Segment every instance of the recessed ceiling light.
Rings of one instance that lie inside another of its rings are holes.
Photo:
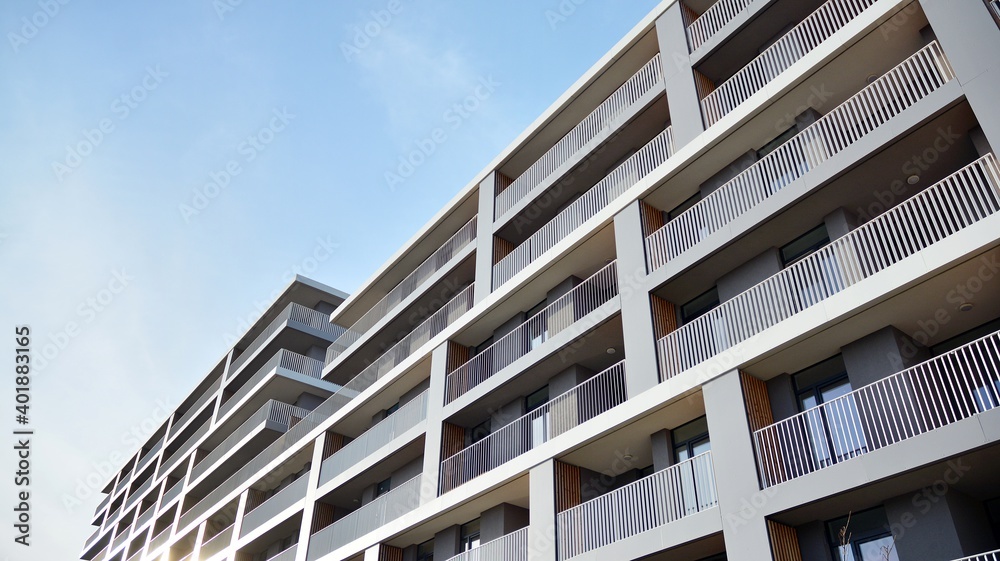
[[[911,185],[913,185],[917,184],[920,180],[920,176],[918,175],[910,175],[907,179],[907,183]]]
[[[971,302],[965,302],[960,305],[958,309],[963,312],[968,312],[973,310],[974,306]]]
[[[875,74],[871,74],[867,76],[866,80],[868,84],[871,84],[878,80],[879,76]]]
[[[617,352],[616,348],[612,347],[609,347],[606,349],[606,353],[610,355],[612,355],[616,353]]]
[[[630,461],[634,459],[634,456],[631,454],[626,454],[621,457],[626,461]]]

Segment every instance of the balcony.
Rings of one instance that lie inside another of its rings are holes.
[[[359,508],[311,536],[308,549],[307,561],[314,561],[342,547],[417,508],[421,502],[420,487],[422,476],[418,475]]]
[[[767,488],[971,417],[1000,406],[1000,331],[893,375],[755,432],[754,441],[762,484]]]
[[[161,509],[168,505],[176,498],[180,495],[183,488],[184,484],[183,480],[179,480],[165,492],[160,507]]]
[[[175,452],[161,464],[157,478],[169,473],[182,461],[186,459],[188,454],[191,450],[212,428],[212,424],[210,420],[206,420],[183,444],[179,446]]]
[[[528,561],[528,528],[523,528],[450,558],[446,561]]]
[[[716,506],[717,498],[711,452],[706,452],[558,514],[556,523],[559,556],[562,561],[645,532]]]
[[[216,396],[216,393],[222,384],[221,376],[217,381],[212,384],[196,401],[193,405],[186,410],[182,416],[171,425],[168,436],[168,441],[174,439],[176,436],[196,414],[200,413],[206,403]]]
[[[446,403],[452,402],[542,344],[546,340],[577,324],[578,321],[618,296],[617,263],[613,261],[606,266],[513,330],[495,343],[449,374],[446,379]]]
[[[112,496],[111,494],[107,494],[104,498],[99,505],[95,510],[95,515],[99,514],[105,510],[105,509],[110,503]]]
[[[232,524],[202,544],[198,557],[200,561],[208,561],[218,554],[222,552],[231,544],[233,535],[234,527]]]
[[[322,462],[320,477],[321,486],[361,462],[389,444],[396,438],[404,434],[425,420],[427,415],[428,391],[424,391],[420,395],[403,405],[395,412],[375,425]]]
[[[690,53],[694,52],[717,33],[730,21],[747,8],[752,0],[718,0],[703,13],[687,26],[686,31]]]
[[[702,99],[701,104],[706,128],[710,127],[739,106],[794,64],[816,48],[874,4],[876,0],[829,0],[792,29],[748,64]]]
[[[662,381],[691,368],[820,302],[896,264],[926,248],[1000,211],[1000,169],[994,156],[989,154],[978,160],[760,283],[665,336],[657,342]]]
[[[394,310],[406,298],[420,289],[428,279],[451,262],[452,258],[468,245],[474,243],[477,233],[477,218],[473,217],[470,221],[397,285],[328,347],[325,361],[326,365],[331,363],[355,344],[371,329]]]
[[[222,419],[229,411],[245,397],[256,390],[259,383],[266,378],[273,372],[279,369],[300,374],[317,379],[322,379],[323,362],[287,350],[281,349],[228,399],[219,409],[218,419]]]
[[[527,414],[500,428],[486,437],[443,461],[441,466],[440,493],[445,493],[508,462],[559,435],[627,401],[625,373],[625,361],[622,361]]]
[[[171,534],[171,526],[168,526],[162,530],[155,536],[150,541],[148,549],[149,552],[153,552],[160,547],[167,543]]]
[[[256,507],[250,510],[245,514],[241,528],[240,536],[243,537],[275,517],[282,512],[300,502],[305,498],[308,485],[308,472],[307,472]]]
[[[302,419],[309,414],[309,410],[294,406],[272,399],[267,402],[253,415],[210,452],[192,470],[189,480],[193,482],[205,473],[228,453],[238,447],[244,439],[266,428],[280,432],[286,432],[293,423],[292,418]]]
[[[135,489],[125,502],[125,509],[130,508],[133,504],[144,496],[144,495],[151,487],[155,478],[151,474],[139,487]]]
[[[295,561],[296,557],[297,549],[297,544],[293,544],[290,548],[268,559],[267,561]]]
[[[136,528],[140,528],[142,527],[153,518],[153,516],[156,510],[155,505],[150,505],[138,518],[136,524]]]
[[[663,91],[662,72],[659,53],[612,94],[506,188],[496,196],[494,220],[499,220],[511,211],[519,202],[544,184],[558,178],[559,172],[566,169],[566,165],[597,138],[622,124],[622,117],[628,114],[631,108],[651,91]]]
[[[301,441],[324,422],[347,405],[362,392],[372,386],[389,371],[379,367],[380,362],[376,362],[359,374],[250,461],[241,466],[238,470],[221,484],[217,486],[181,517],[179,526],[185,528],[247,482],[284,452],[300,445]],[[416,328],[404,343],[408,351],[417,352],[420,347],[415,345],[420,341],[427,342],[472,308],[474,285],[470,285]]]
[[[106,547],[98,552],[90,561],[104,561],[107,555],[109,548],[107,545]]]
[[[322,313],[293,302],[288,305],[247,347],[240,355],[233,360],[228,371],[228,375],[231,379],[243,366],[250,359],[263,347],[271,336],[285,326],[297,327],[305,327],[320,331],[330,336],[332,341],[343,333],[344,328],[331,323],[328,315]]]
[[[129,526],[120,531],[112,543],[111,550],[117,550],[120,546],[126,542],[132,529],[131,524]]]
[[[138,473],[142,471],[155,457],[157,453],[161,450],[166,439],[165,436],[152,446],[148,452],[143,456],[135,470]]]
[[[669,158],[673,152],[672,129],[668,127],[565,209],[493,266],[493,290],[497,289],[606,207]]]
[[[981,554],[954,560],[955,561],[1000,561],[1000,549]]]
[[[937,43],[932,42],[872,83],[696,204],[650,235],[645,242],[650,271],[656,270],[694,247],[710,235],[719,231],[791,183],[869,134],[953,79],[954,73]]]

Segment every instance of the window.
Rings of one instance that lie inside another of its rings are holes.
[[[708,431],[707,418],[703,416],[698,419],[685,424],[673,430],[672,434],[674,442],[674,458],[676,462],[681,462],[711,450],[710,440]]]
[[[686,324],[703,315],[719,305],[720,303],[717,287],[714,287],[705,292],[686,303],[680,307],[681,323]]]
[[[548,435],[548,414],[544,411],[540,411],[530,419],[531,431],[531,440],[532,446],[537,446],[547,441]],[[549,386],[545,386],[529,395],[525,399],[525,415],[544,406],[549,400]]]
[[[529,413],[549,402],[548,387],[547,385],[542,388],[528,395],[525,399],[525,413]]]
[[[827,530],[829,542],[833,550],[833,559],[840,561],[884,561],[888,552],[888,561],[899,561],[892,534],[887,530],[889,526],[887,518],[882,507],[852,514],[827,523]],[[846,525],[851,543],[841,544],[840,532]]]
[[[852,397],[845,397],[853,390],[840,354],[795,374],[793,378],[800,411],[806,412],[804,421],[808,426],[807,432],[817,467],[825,467],[866,452],[866,441],[855,401]]]
[[[419,545],[417,548],[416,561],[433,561],[434,557],[434,544],[433,539]]]
[[[391,478],[383,480],[376,485],[375,493],[375,497],[378,497],[388,492],[391,488]]]
[[[797,127],[794,125],[761,147],[757,152],[758,160],[764,157],[775,150],[795,136],[798,132]]]
[[[470,550],[480,545],[480,520],[478,518],[461,526],[461,539],[459,552],[462,553]]]
[[[485,420],[485,421],[474,427],[469,432],[469,445],[474,444],[488,436],[491,432],[491,419],[489,418]]]
[[[388,417],[397,411],[400,407],[400,403],[396,401],[396,403],[387,409],[386,409],[384,417]]]
[[[666,213],[665,218],[669,221],[674,219],[697,204],[701,199],[701,193],[699,192],[689,198],[673,209]]]
[[[830,243],[830,238],[825,224],[811,230],[782,247],[780,251],[783,265],[786,267],[796,262],[813,253],[822,247]]]
[[[545,309],[547,302],[543,301],[531,309],[526,314],[528,325],[527,324],[528,349],[533,350],[542,344],[547,338],[548,326],[546,321],[541,317],[531,320]]]

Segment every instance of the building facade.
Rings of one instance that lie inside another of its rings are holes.
[[[943,561],[1000,559],[1000,261],[1000,168],[991,146],[1000,146],[1000,6],[993,0],[666,0],[644,19],[352,296],[298,277],[106,487],[81,558],[90,561],[601,561],[608,560]]]

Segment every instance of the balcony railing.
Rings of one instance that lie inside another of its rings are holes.
[[[318,379],[322,378],[323,362],[287,350],[282,348],[244,384],[220,407],[218,417],[220,419],[245,397],[256,389],[258,384],[274,370],[280,368]]]
[[[557,534],[560,560],[565,560],[653,529],[718,505],[711,452],[706,452],[565,511],[557,515]]]
[[[668,127],[565,209],[493,266],[493,290],[498,288],[606,207],[669,158],[673,153],[672,128]]]
[[[290,548],[283,551],[268,559],[267,561],[295,561],[296,557],[297,549],[297,544],[293,544]]]
[[[766,85],[857,17],[876,2],[876,0],[829,0],[734,75],[721,84],[701,101],[706,127],[713,125],[753,95],[763,89]]]
[[[162,462],[159,471],[158,477],[171,472],[181,461],[186,459],[192,448],[209,432],[212,427],[212,420],[206,420],[169,458]]]
[[[142,549],[140,548],[134,552],[129,556],[127,561],[138,561],[142,554]]]
[[[449,263],[454,256],[467,246],[475,241],[477,233],[477,216],[473,218],[448,240],[369,310],[328,347],[325,361],[328,365],[350,348],[381,320],[387,316],[406,298],[417,291],[430,278]]]
[[[391,490],[311,536],[308,551],[307,561],[313,561],[371,532],[413,510],[420,505],[420,487],[423,477],[419,475]]]
[[[254,340],[239,356],[232,361],[229,370],[229,377],[233,376],[266,342],[271,336],[287,323],[296,323],[307,326],[336,337],[340,336],[344,331],[343,327],[331,323],[328,315],[293,302],[288,305]]]
[[[1000,549],[981,554],[954,560],[955,561],[1000,561]]]
[[[612,262],[513,330],[495,343],[449,374],[446,379],[446,402],[450,403],[528,353],[550,338],[572,326],[581,319],[619,295],[616,262]]]
[[[105,509],[111,501],[112,495],[108,493],[104,498],[99,505],[95,510],[95,516],[105,510]]]
[[[527,414],[504,426],[458,453],[444,460],[441,465],[440,493],[445,493],[508,462],[559,435],[627,401],[625,377],[625,361],[622,361]]]
[[[688,26],[686,30],[690,51],[694,52],[717,33],[730,21],[747,8],[752,0],[718,0]]]
[[[103,527],[106,528],[111,527],[123,509],[124,505],[120,505],[112,511],[105,520]]]
[[[162,447],[166,439],[165,435],[155,444],[149,450],[140,460],[135,470],[137,474],[142,471],[156,456],[156,455]]]
[[[223,551],[231,544],[234,530],[234,526],[230,525],[225,529],[221,531],[210,539],[202,544],[199,554],[199,560],[204,561],[208,561],[215,555]]]
[[[171,526],[167,526],[156,535],[150,542],[148,549],[150,553],[154,552],[156,549],[162,546],[167,543],[171,534]]]
[[[155,504],[148,507],[145,511],[141,513],[137,520],[136,524],[136,528],[140,528],[150,520],[151,520],[156,510]]]
[[[840,105],[683,213],[649,236],[645,241],[650,269],[656,270],[695,246],[709,235],[718,231],[814,168],[864,137],[954,78],[954,74],[938,44],[934,42],[925,47]]]
[[[308,472],[307,472],[256,507],[245,514],[241,528],[241,536],[245,536],[249,533],[300,501],[305,497],[308,486]]]
[[[669,334],[657,342],[662,376],[664,380],[688,369],[842,291],[963,229],[1000,211],[1000,169],[994,156],[990,154],[978,160],[760,283]]]
[[[428,399],[428,391],[424,391],[420,395],[403,405],[396,411],[372,427],[322,462],[320,484],[324,484],[353,466],[359,463],[426,419]]]
[[[114,550],[116,549],[128,540],[132,528],[130,524],[125,529],[121,530],[114,540],[111,549]]]
[[[337,412],[347,405],[362,392],[370,387],[389,371],[368,368],[350,381],[279,438],[213,490],[181,517],[179,526],[185,528],[224,498],[244,485],[282,453],[299,445],[306,436]],[[415,331],[422,333],[420,340],[428,341],[446,328],[471,308],[473,304],[474,285],[470,285],[421,324]],[[411,341],[407,347],[414,353],[420,349]]]
[[[134,503],[143,497],[144,493],[149,490],[155,478],[152,473],[144,482],[135,489],[127,499],[125,503],[125,508],[131,507]]]
[[[168,441],[174,439],[176,436],[196,414],[200,412],[202,408],[207,402],[215,397],[217,391],[222,383],[221,375],[196,401],[191,407],[189,407],[181,417],[171,424],[168,436]]]
[[[178,496],[180,495],[182,490],[184,486],[183,480],[178,480],[175,484],[166,491],[161,502],[161,508],[166,505],[167,505]]]
[[[754,432],[754,440],[762,484],[768,487],[787,481],[979,414],[1000,406],[1000,331],[954,350]]]
[[[110,548],[109,546],[106,546],[94,556],[91,561],[104,561]]]
[[[528,561],[528,528],[526,527],[508,534],[450,558],[445,561]]]
[[[521,200],[558,170],[591,141],[613,125],[617,126],[616,120],[638,101],[648,92],[658,87],[662,88],[662,71],[659,54],[657,54],[541,157],[503,191],[496,196],[495,219],[502,217]]]
[[[255,432],[263,426],[273,423],[278,425],[282,431],[286,431],[292,423],[292,418],[302,419],[309,414],[309,410],[272,399],[261,406],[256,413],[249,418],[238,428],[225,438],[225,440],[208,453],[201,462],[194,466],[191,473],[190,481],[195,481],[226,454],[232,450],[245,438]]]

